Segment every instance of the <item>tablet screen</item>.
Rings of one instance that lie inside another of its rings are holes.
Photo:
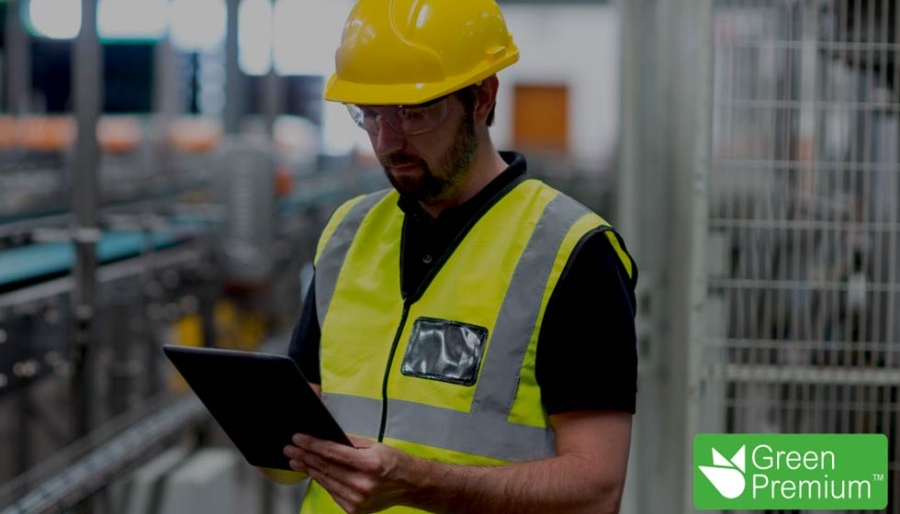
[[[251,465],[286,470],[290,470],[288,458],[283,455],[283,447],[291,443],[293,434],[301,433],[351,446],[350,441],[306,380],[294,361],[288,356],[218,349],[164,345],[164,352],[219,425]]]

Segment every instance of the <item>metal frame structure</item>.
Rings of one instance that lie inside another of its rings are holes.
[[[109,512],[112,481],[161,449],[164,442],[201,426],[206,418],[185,401],[166,412],[145,413],[152,421],[135,424],[136,417],[115,418],[131,404],[160,407],[161,403],[148,401],[163,388],[164,371],[158,347],[178,320],[200,318],[203,339],[199,344],[213,345],[219,327],[213,324],[213,308],[224,282],[215,250],[216,230],[223,218],[215,205],[196,203],[213,193],[216,185],[198,170],[216,164],[212,155],[171,155],[149,162],[167,176],[149,189],[132,188],[142,196],[124,194],[111,206],[105,189],[98,191],[98,167],[107,172],[107,153],[99,154],[95,138],[79,138],[71,153],[58,159],[57,169],[72,164],[72,211],[67,213],[58,200],[50,216],[33,209],[8,224],[0,217],[0,250],[32,242],[72,242],[78,251],[73,275],[55,279],[45,274],[37,285],[4,284],[0,296],[0,430],[12,437],[3,439],[3,475],[19,476],[0,490],[0,508],[9,507],[8,512],[53,512],[70,507],[79,512]],[[277,233],[277,241],[267,241],[275,275],[285,277],[254,301],[273,312],[273,330],[282,329],[299,310],[300,266],[312,258],[315,239],[333,208],[348,197],[382,187],[385,182],[379,169],[305,175],[312,170],[302,170],[304,183],[286,198],[259,197],[259,207],[271,206],[271,230]],[[76,42],[73,55],[78,134],[96,134],[100,105],[98,43],[93,33]],[[155,107],[164,124],[178,114],[176,57],[169,43],[162,43],[156,52],[157,84]],[[242,95],[237,64],[237,37],[229,38],[225,54],[227,67],[225,133],[239,139]],[[128,260],[106,263],[98,258],[100,227],[142,234],[145,248]],[[167,250],[155,245],[157,230],[190,233]],[[261,511],[270,512],[274,494],[269,482],[253,475],[263,486]],[[268,136],[281,102],[271,97],[264,107]],[[95,1],[83,2],[84,18],[94,21]],[[265,82],[277,94],[281,78],[271,74]],[[28,112],[21,99],[10,105],[10,113]],[[26,54],[18,56],[21,70],[30,68]],[[155,434],[146,444],[136,440],[148,431]],[[123,168],[133,163],[122,157],[114,163]],[[236,13],[237,0],[228,0],[231,10]],[[191,218],[186,229],[177,218]],[[20,23],[20,17],[10,16],[9,24]],[[85,23],[82,32],[95,32]],[[260,189],[267,185],[257,177]],[[113,418],[115,430],[106,423]]]
[[[100,236],[97,219],[99,200],[98,181],[99,149],[96,136],[103,95],[103,64],[96,24],[97,1],[82,1],[81,28],[73,49],[74,78],[73,83],[75,115],[77,126],[72,203],[76,221],[73,233],[76,260],[74,269],[75,285],[72,297],[72,355],[74,371],[72,377],[74,427],[77,436],[85,436],[92,428],[95,416],[92,401],[94,396],[95,350],[96,287],[95,282],[97,263],[96,251]]]
[[[102,491],[117,478],[134,469],[190,429],[210,420],[208,412],[196,398],[190,397],[176,401],[163,397],[147,402],[134,412],[103,426],[89,438],[83,439],[62,453],[0,488],[0,501],[11,497],[16,499],[1,514],[34,514],[65,511],[81,504],[84,500]]]
[[[701,422],[711,430],[734,432],[765,432],[884,433],[889,439],[889,514],[900,513],[900,454],[897,445],[900,416],[900,334],[895,319],[900,312],[900,219],[897,208],[900,192],[900,96],[897,79],[897,2],[870,0],[752,2],[719,0],[715,5],[714,109],[709,228],[708,320],[705,328],[703,377],[714,393],[704,398]]]
[[[623,2],[623,144],[619,191],[619,224],[642,268],[639,323],[642,371],[629,488],[654,486],[656,495],[628,492],[625,508],[631,512],[692,512],[691,435],[700,432],[875,432],[889,435],[889,514],[900,513],[900,326],[900,215],[900,81],[897,2],[886,0],[684,0],[676,2]]]
[[[174,431],[155,434],[144,444],[130,444],[131,448],[101,447],[103,437],[112,435],[108,428],[94,430],[102,422],[125,411],[135,401],[158,394],[162,381],[156,331],[173,316],[182,315],[182,300],[210,312],[213,300],[201,268],[210,253],[202,236],[172,250],[157,251],[154,241],[160,219],[154,216],[162,200],[128,201],[127,205],[102,208],[98,177],[101,157],[96,134],[102,106],[103,61],[96,29],[96,1],[81,2],[83,24],[72,48],[74,116],[78,136],[71,151],[71,181],[70,212],[25,219],[0,226],[0,238],[43,237],[72,242],[75,258],[72,275],[0,294],[0,344],[5,346],[0,364],[0,395],[3,399],[4,424],[13,437],[2,444],[16,456],[15,469],[24,474],[3,487],[0,506],[38,486],[38,490],[17,505],[32,513],[74,506],[94,493],[103,493],[106,484],[132,460],[156,451],[153,442],[196,425],[197,407],[187,414],[176,408],[166,415],[186,414],[174,422],[156,423],[152,427]],[[9,2],[6,29],[11,65],[7,68],[8,112],[17,117],[28,115],[29,61],[28,37],[17,14],[21,2]],[[141,233],[145,240],[140,254],[129,260],[99,267],[100,223],[109,228],[124,228]],[[161,88],[159,106],[171,114],[172,89]],[[157,67],[164,72],[173,64],[164,52],[158,53]],[[75,461],[86,446],[96,446],[95,455],[82,462]],[[35,462],[60,449],[61,456],[50,458],[44,467],[33,468]],[[207,315],[205,334],[212,338],[211,315]],[[77,506],[79,511],[91,511],[90,501]],[[110,467],[111,473],[97,475],[101,465]],[[141,385],[135,383],[137,369],[141,371]],[[54,480],[50,475],[71,466]],[[50,396],[54,405],[41,406],[44,401]],[[160,401],[145,404],[160,407]],[[171,293],[180,288],[178,299]],[[165,201],[176,201],[173,193]]]

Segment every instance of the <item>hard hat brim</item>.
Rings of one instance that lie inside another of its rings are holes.
[[[519,57],[518,49],[514,47],[504,57],[477,70],[460,76],[450,77],[445,81],[416,84],[371,84],[352,82],[342,79],[336,74],[332,75],[325,88],[324,99],[328,101],[362,105],[417,105],[449,94],[481,81],[518,61]]]

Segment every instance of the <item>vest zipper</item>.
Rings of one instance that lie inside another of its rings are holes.
[[[400,338],[404,329],[407,318],[409,313],[411,302],[405,299],[400,323],[395,335],[391,348],[384,376],[382,390],[382,397],[383,401],[379,433],[378,438],[379,443],[383,442],[386,426],[388,403],[388,383],[393,361]]]

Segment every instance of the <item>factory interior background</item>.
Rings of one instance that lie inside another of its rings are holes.
[[[0,513],[297,513],[302,490],[268,483],[237,454],[160,351],[163,343],[285,353],[308,284],[317,238],[332,211],[345,200],[389,186],[363,131],[354,125],[343,106],[321,100],[351,0],[7,0],[0,2]],[[888,514],[900,514],[900,83],[897,0],[500,0],[500,5],[521,52],[521,62],[501,73],[492,138],[498,148],[524,152],[532,175],[574,197],[610,221],[623,236],[640,269],[637,318],[639,365],[638,404],[622,513],[692,513],[692,440],[696,433],[881,433],[888,437]]]

